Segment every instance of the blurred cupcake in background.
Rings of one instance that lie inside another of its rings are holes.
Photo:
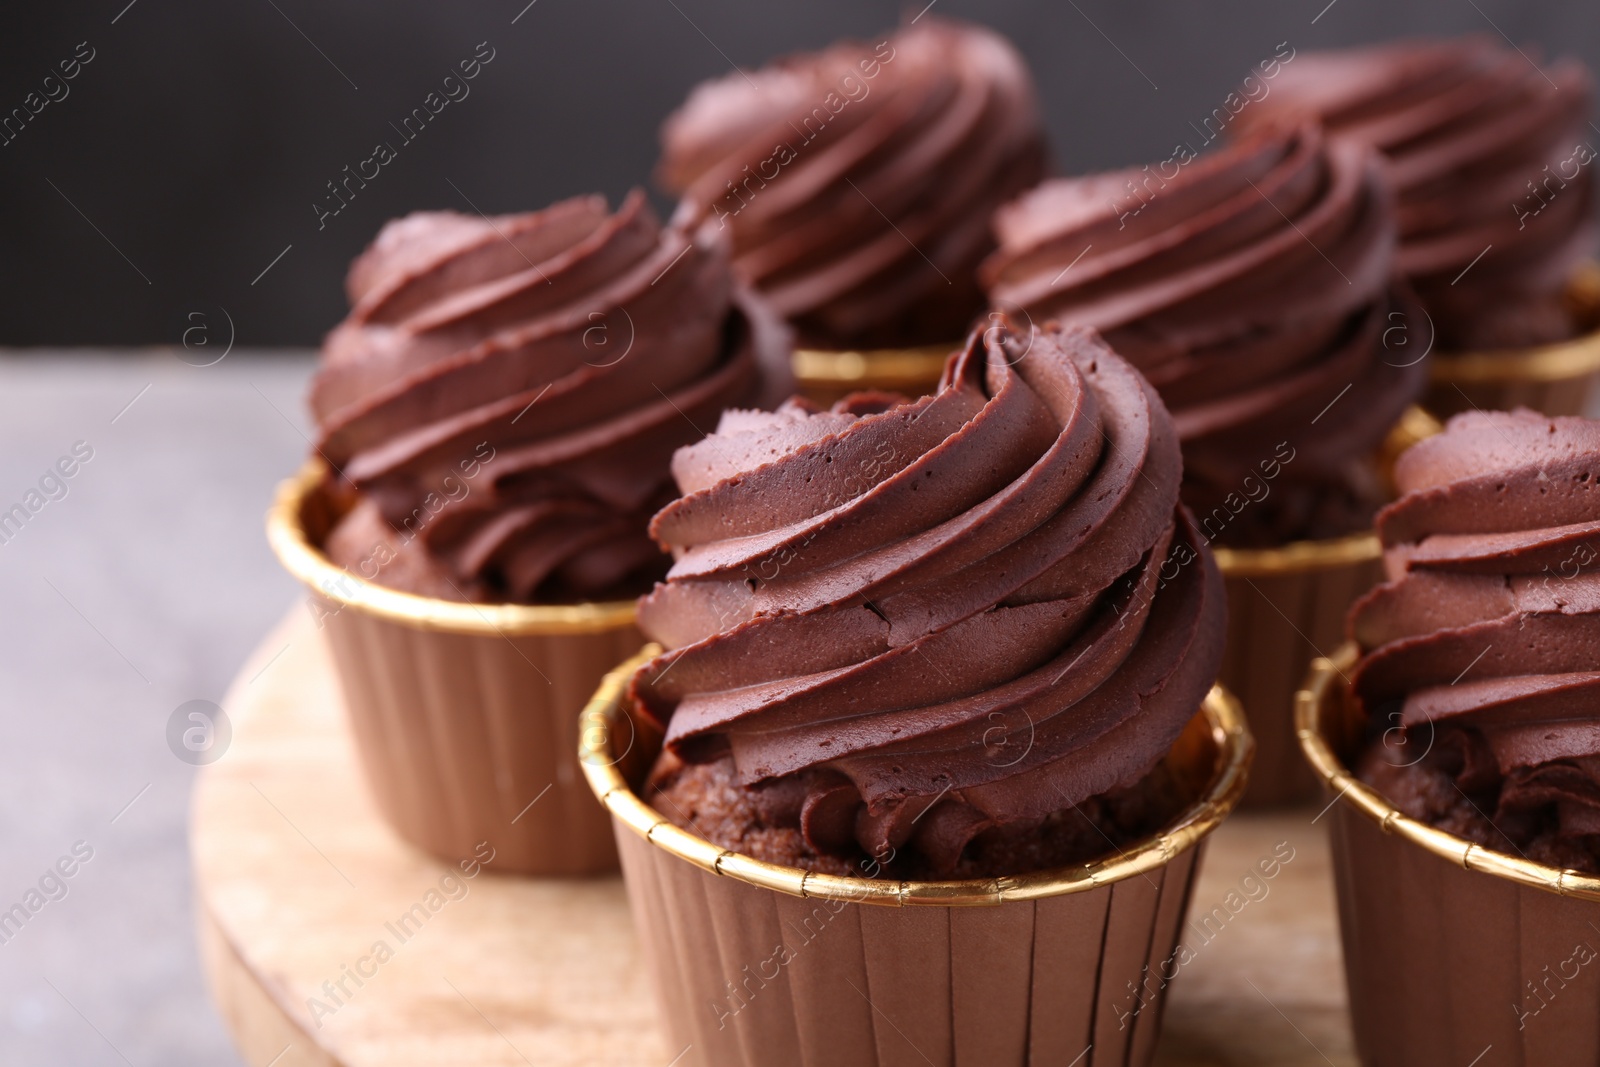
[[[1421,365],[1405,367],[1383,347],[1390,313],[1405,306],[1390,286],[1395,237],[1392,205],[1370,151],[1327,141],[1313,125],[1263,134],[1187,163],[1168,181],[1146,169],[1048,181],[995,215],[1001,248],[983,268],[993,305],[1019,310],[1038,323],[1053,319],[1095,327],[1161,391],[1184,447],[1184,495],[1210,540],[1232,547],[1264,547],[1341,536],[1367,527],[1384,494],[1369,460],[1419,389]],[[1230,493],[1242,499],[1253,488],[1245,479],[1271,479],[1271,491],[1242,509],[1222,508]]]
[[[1314,654],[1337,645],[1346,607],[1378,577],[1377,546],[1366,530],[1387,492],[1379,451],[1425,383],[1426,365],[1394,330],[1408,304],[1391,283],[1396,235],[1393,202],[1372,149],[1358,143],[1329,141],[1314,124],[1261,132],[1200,157],[1189,151],[1147,168],[1047,181],[995,215],[1000,247],[982,269],[993,306],[1040,323],[1053,319],[1093,326],[1162,393],[1184,450],[1184,497],[1229,581],[1230,636],[1221,679],[1242,699],[1261,747],[1251,799],[1278,802],[1311,795],[1314,783],[1299,759],[1290,724],[1292,696]]]
[[[1314,124],[1265,132],[1200,157],[1185,150],[1155,166],[1047,181],[994,216],[1000,247],[981,271],[994,306],[1042,323],[1052,319],[1093,326],[1161,391],[1184,449],[1184,496],[1206,541],[1214,543],[1229,590],[1229,639],[1221,678],[1242,700],[1262,752],[1251,780],[1251,802],[1308,798],[1315,785],[1298,756],[1289,722],[1292,696],[1313,656],[1338,644],[1346,607],[1378,577],[1378,546],[1365,531],[1388,493],[1377,454],[1426,380],[1426,365],[1393,332],[1407,301],[1393,286],[1395,209],[1372,150],[1355,142],[1330,142]]]
[[[732,233],[735,272],[757,288],[797,330],[801,384],[829,401],[853,387],[887,387],[917,395],[933,385],[944,360],[985,306],[975,269],[993,246],[987,219],[998,205],[1037,182],[1046,169],[1047,151],[1030,73],[1010,42],[986,28],[928,15],[874,43],[842,42],[820,52],[787,56],[757,71],[737,71],[699,86],[662,127],[658,180],[696,221],[709,218]]]
[[[669,561],[646,535],[649,516],[673,495],[668,457],[714,425],[723,408],[773,402],[788,392],[788,331],[730,272],[728,245],[713,223],[693,231],[661,226],[637,190],[613,214],[601,197],[579,197],[534,213],[487,218],[440,212],[417,213],[388,224],[348,274],[351,315],[328,335],[309,401],[318,429],[315,456],[298,480],[285,486],[269,528],[279,555],[316,594],[318,624],[327,630],[365,769],[382,809],[402,837],[452,860],[487,838],[498,851],[497,869],[579,874],[615,865],[603,814],[584,790],[572,757],[576,714],[604,673],[639,647],[631,599],[665,573]]]
[[[1600,361],[1600,272],[1594,265],[1595,160],[1600,154],[1600,135],[1591,124],[1593,81],[1581,62],[1568,59],[1540,67],[1534,56],[1484,36],[1450,40],[1405,42],[1301,55],[1281,72],[1268,95],[1240,114],[1237,130],[1286,121],[1321,120],[1332,136],[1359,139],[1383,152],[1397,196],[1401,242],[1397,264],[1425,305],[1438,354],[1429,404],[1442,413],[1527,403],[1553,414],[1579,412]]]

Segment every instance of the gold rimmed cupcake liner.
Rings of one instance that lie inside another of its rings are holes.
[[[1552,416],[1583,414],[1600,381],[1600,263],[1590,262],[1576,272],[1568,288],[1568,301],[1576,320],[1589,331],[1571,340],[1537,347],[1454,354],[1434,353],[1430,358],[1432,383],[1426,402],[1429,408],[1443,416],[1474,409],[1504,411],[1522,405]]]
[[[337,502],[321,490],[327,475],[327,466],[320,458],[308,461],[294,477],[281,483],[267,520],[267,537],[279,560],[290,573],[335,607],[349,606],[378,618],[420,629],[493,636],[531,634],[576,634],[604,632],[634,621],[635,606],[633,600],[569,605],[483,604],[449,601],[416,595],[369,582],[333,565],[317,546],[343,515]]]
[[[341,515],[341,504],[327,490],[325,465],[317,459],[281,485],[266,522],[269,541],[282,564],[309,589],[319,628],[325,632],[365,775],[382,814],[401,838],[449,862],[470,857],[485,840],[496,850],[492,869],[503,873],[578,875],[610,872],[618,865],[608,818],[584,783],[575,759],[576,716],[608,669],[640,646],[632,602],[541,606],[449,602],[388,589],[334,566],[318,547]]]
[[[870,390],[896,392],[916,398],[931,391],[938,382],[948,355],[963,344],[959,339],[949,343],[905,348],[836,351],[798,348],[792,355],[792,367],[798,388],[808,399],[827,405],[852,392]]]
[[[764,862],[719,847],[669,822],[635,793],[659,749],[661,737],[623,705],[630,675],[657,650],[653,645],[609,675],[583,713],[580,760],[595,793],[611,811],[634,918],[653,976],[669,1046],[683,1051],[685,1065],[1076,1063],[1096,1067],[1145,1064],[1153,1053],[1167,984],[1182,968],[1178,937],[1206,837],[1234,807],[1242,792],[1253,746],[1237,702],[1220,687],[1212,689],[1168,760],[1193,785],[1195,800],[1168,828],[1110,858],[1065,869],[991,879],[904,882],[834,876]]]
[[[1365,719],[1345,680],[1358,652],[1348,644],[1331,657],[1316,660],[1296,701],[1296,734],[1307,761],[1332,795],[1327,811],[1353,1026],[1362,1061],[1370,1067],[1472,1062],[1492,1046],[1493,1062],[1519,1067],[1561,1067],[1600,1061],[1600,877],[1549,866],[1483,847],[1409,817],[1357,778],[1349,768],[1367,735]]]
[[[1538,889],[1600,903],[1600,876],[1553,867],[1489,849],[1408,817],[1348,771],[1345,760],[1364,735],[1364,724],[1359,719],[1359,710],[1341,686],[1358,657],[1354,644],[1345,644],[1331,658],[1320,658],[1314,662],[1303,689],[1296,696],[1296,734],[1306,758],[1321,780],[1348,805],[1384,830],[1449,861],[1453,866],[1489,874]]]
[[[1369,531],[1335,539],[1295,542],[1282,546],[1257,549],[1213,548],[1226,585],[1229,608],[1228,636],[1219,681],[1238,697],[1249,719],[1258,748],[1245,807],[1283,806],[1309,800],[1316,795],[1317,784],[1300,757],[1293,727],[1294,700],[1311,660],[1344,642],[1344,619],[1351,603],[1382,579],[1382,549],[1376,534]],[[1392,466],[1398,455],[1413,444],[1440,431],[1439,422],[1419,407],[1411,406],[1393,429],[1376,457],[1380,472],[1392,491]]]

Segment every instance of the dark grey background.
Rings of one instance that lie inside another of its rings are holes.
[[[96,50],[61,102],[48,105],[0,156],[0,345],[177,343],[197,309],[219,324],[225,307],[243,345],[313,344],[343,313],[342,270],[386,218],[422,207],[516,211],[595,189],[615,197],[650,178],[658,123],[700,79],[844,36],[876,34],[922,9],[885,0],[535,0],[450,3],[415,0],[147,0],[9,5],[0,39],[0,114],[7,113],[83,40]],[[937,0],[932,12],[988,22],[1016,39],[1036,73],[1059,168],[1078,171],[1158,158],[1282,40],[1299,50],[1408,34],[1484,32],[1600,64],[1600,26],[1592,0],[1303,0],[989,0]],[[451,69],[485,40],[496,52],[465,100],[450,105],[320,233],[312,206],[345,165],[364,159]]]

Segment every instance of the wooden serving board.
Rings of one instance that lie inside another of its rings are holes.
[[[190,830],[201,946],[214,998],[246,1061],[256,1067],[409,1067],[426,1064],[666,1066],[674,1054],[662,1042],[620,879],[539,881],[446,867],[403,844],[383,823],[364,789],[322,639],[306,612],[297,609],[265,640],[236,680],[224,704],[234,730],[229,750],[199,776]],[[1186,959],[1168,1004],[1158,1064],[1353,1067],[1326,842],[1314,810],[1235,817],[1213,836],[1194,899]],[[1292,854],[1267,880],[1257,865]]]

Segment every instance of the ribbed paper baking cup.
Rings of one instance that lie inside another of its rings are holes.
[[[640,646],[632,602],[553,606],[487,605],[444,601],[384,588],[333,566],[317,547],[339,514],[323,488],[325,467],[318,460],[281,486],[267,522],[269,540],[284,566],[310,589],[319,627],[326,634],[362,767],[380,811],[399,836],[437,857],[453,861],[474,855],[484,841],[495,849],[494,871],[544,875],[583,875],[615,870],[617,861],[608,818],[583,781],[576,761],[577,715],[608,670]]]
[[[685,1064],[725,1067],[901,1064],[970,1067],[1016,1064],[1144,1065],[1153,1055],[1166,989],[1182,966],[1178,938],[1206,836],[1232,809],[1242,792],[1253,745],[1236,701],[1215,687],[1169,756],[1172,766],[1194,777],[1196,798],[1166,829],[1112,857],[1068,868],[1001,878],[942,881],[892,881],[832,876],[764,862],[719,847],[667,821],[633,792],[659,750],[660,738],[620,705],[627,679],[656,650],[653,646],[609,676],[584,712],[580,758],[592,787],[612,812],[633,914],[657,993],[669,1053]]]
[[[1297,733],[1306,758],[1332,794],[1328,816],[1353,1027],[1362,1062],[1370,1067],[1463,1064],[1563,1067],[1600,1063],[1600,878],[1489,849],[1410,818],[1354,776],[1348,767],[1366,732],[1345,677],[1357,658],[1354,646],[1344,646],[1333,658],[1318,658],[1296,703]]]

